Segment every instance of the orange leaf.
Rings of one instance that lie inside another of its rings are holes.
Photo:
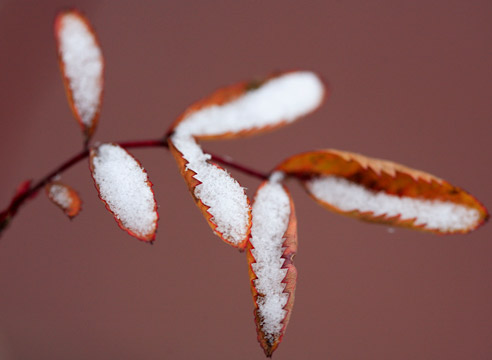
[[[310,195],[319,203],[329,209],[339,213],[370,221],[407,227],[441,234],[452,233],[466,233],[477,228],[488,219],[488,212],[481,203],[465,191],[449,183],[430,174],[388,161],[366,157],[362,155],[335,150],[320,150],[296,155],[288,159],[278,166],[277,169],[302,180],[304,186]]]
[[[146,171],[134,157],[118,145],[114,144],[103,144],[98,147],[91,149],[89,163],[93,179],[100,198],[105,204],[107,209],[114,215],[115,219],[120,227],[139,240],[154,242],[158,219],[157,206],[152,188],[152,184],[148,178]]]
[[[253,221],[251,237],[248,243],[247,255],[253,300],[255,305],[254,313],[259,343],[267,356],[270,358],[282,340],[292,312],[297,276],[297,271],[293,263],[293,259],[297,251],[297,223],[292,199],[286,188],[277,182],[270,180],[263,183],[258,189],[253,206]]]
[[[196,204],[211,228],[222,240],[242,251],[245,247],[249,235],[251,224],[251,213],[249,200],[246,195],[243,188],[223,169],[217,165],[208,161],[210,156],[203,153],[193,138],[174,135],[168,139],[169,148],[177,163],[181,173]]]
[[[218,90],[208,97],[190,106],[177,120],[170,129],[169,134],[175,131],[193,136],[199,139],[221,139],[242,137],[256,134],[281,127],[313,112],[322,104],[326,97],[326,92],[323,82],[316,74],[306,71],[291,71],[274,74],[264,79],[236,84]]]
[[[71,219],[76,216],[80,212],[81,208],[81,200],[78,194],[74,189],[67,185],[57,181],[48,183],[45,187],[46,193],[49,199],[56,205]]]
[[[97,124],[102,103],[104,63],[100,45],[95,33],[87,18],[77,10],[67,10],[59,13],[56,17],[54,27],[59,63],[69,104],[71,109],[83,132],[87,143],[93,134]]]

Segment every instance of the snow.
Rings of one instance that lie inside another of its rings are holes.
[[[69,190],[66,186],[59,184],[50,184],[49,189],[49,197],[58,205],[63,209],[68,209],[72,206],[73,200],[71,194]]]
[[[193,177],[202,183],[194,188],[194,196],[201,201],[205,206],[209,207],[208,211],[212,216],[211,221],[217,225],[216,231],[222,234],[223,238],[229,242],[237,245],[244,241],[247,235],[249,227],[249,213],[250,209],[247,197],[243,189],[240,185],[227,171],[216,166],[208,162],[212,156],[205,154],[197,143],[191,136],[175,133],[171,140],[174,145],[188,163],[186,168],[197,174]]]
[[[284,261],[282,257],[283,251],[284,235],[287,229],[291,210],[289,197],[282,185],[277,181],[279,176],[275,175],[259,189],[256,195],[252,211],[252,225],[250,241],[253,247],[251,251],[255,261],[251,266],[257,278],[253,281],[258,294],[257,302],[258,306],[258,314],[262,320],[261,327],[267,339],[273,342],[279,335],[283,326],[282,321],[286,315],[284,308],[288,300],[288,294],[284,292],[285,286],[282,282],[286,275],[288,269],[282,269]]]
[[[79,14],[71,12],[67,12],[61,16],[59,32],[59,49],[62,62],[64,65],[64,74],[68,79],[69,85],[72,95],[75,107],[83,124],[90,126],[98,110],[103,89],[103,60],[102,53],[90,28]]]
[[[100,196],[107,204],[117,219],[121,221],[122,225],[136,234],[144,237],[154,233],[156,229],[158,216],[156,210],[156,205],[153,193],[146,172],[136,160],[120,146],[113,144],[103,144],[94,151],[94,155],[92,159],[93,169],[93,178],[99,190]]]
[[[307,189],[318,199],[345,212],[355,211],[362,212],[372,212],[376,216],[385,215],[385,217],[393,217],[399,215],[401,220],[415,219],[415,226],[423,225],[424,229],[450,232],[466,230],[477,225],[480,218],[479,212],[475,209],[448,201],[432,200],[391,195],[381,191],[377,192],[369,190],[360,185],[340,177],[332,176],[314,178],[306,182]]]
[[[217,225],[216,231],[222,234],[223,239],[237,245],[247,237],[249,223],[249,207],[247,198],[242,187],[224,170],[209,162],[210,156],[202,151],[195,138],[202,136],[215,136],[269,127],[291,122],[315,110],[323,102],[325,91],[323,83],[317,75],[308,71],[298,71],[281,74],[268,80],[256,89],[246,91],[243,95],[223,105],[211,105],[190,113],[183,118],[175,128],[171,140],[176,148],[187,162],[186,168],[196,173],[195,178],[202,183],[193,190],[195,197],[208,207],[208,211],[212,216],[211,221]]]
[[[212,105],[191,113],[180,122],[176,130],[182,133],[197,136],[216,136],[231,132],[236,133],[241,131],[278,125],[283,122],[289,123],[314,110],[321,104],[325,92],[323,83],[315,73],[306,71],[298,71],[283,74],[269,80],[257,89],[248,91],[242,96],[221,106]]]

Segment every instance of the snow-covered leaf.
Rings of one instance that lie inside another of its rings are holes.
[[[300,178],[309,194],[322,205],[333,211],[370,221],[403,226],[438,233],[465,233],[475,229],[487,220],[488,214],[484,206],[467,192],[449,183],[430,174],[388,161],[371,158],[357,154],[335,150],[320,150],[296,155],[283,162],[277,169]]]
[[[74,189],[69,186],[58,181],[54,181],[47,184],[45,188],[48,198],[64,212],[69,218],[73,218],[80,212],[81,208],[81,200],[78,194]]]
[[[308,71],[292,71],[273,75],[259,81],[244,82],[223,88],[217,91],[210,96],[190,106],[171,128],[170,133],[174,131],[193,136],[202,139],[214,139],[231,138],[252,135],[285,125],[316,110],[322,103],[326,96],[326,91],[323,82],[315,73]]]
[[[102,201],[106,204],[106,208],[113,214],[120,227],[140,240],[152,242],[155,238],[158,216],[156,203],[152,189],[152,184],[149,180],[146,172],[137,160],[125,150],[116,144],[104,144],[90,150],[90,167],[96,188]]]
[[[253,205],[251,238],[248,243],[247,254],[253,299],[255,306],[254,313],[259,343],[269,358],[281,342],[288,324],[293,306],[297,275],[297,271],[293,263],[293,258],[297,251],[297,223],[292,199],[287,190],[274,175],[270,180],[262,183],[257,191]]]
[[[209,161],[210,155],[204,153],[200,147],[192,137],[175,133],[169,140],[169,147],[176,160],[181,173],[196,204],[204,216],[212,230],[227,243],[242,250],[245,248],[251,225],[251,213],[249,200],[243,189],[236,180],[231,177],[229,173],[215,164]]]
[[[55,20],[55,36],[57,45],[59,62],[69,103],[75,117],[79,123],[88,142],[94,131],[98,121],[101,106],[103,90],[103,80],[104,62],[101,49],[95,33],[86,17],[77,10],[67,10],[59,13]]]

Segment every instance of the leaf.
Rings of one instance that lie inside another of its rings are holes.
[[[32,180],[26,180],[19,184],[19,185],[16,190],[15,194],[12,200],[12,202],[18,201],[17,200],[17,199],[23,196],[30,190],[32,182]]]
[[[293,71],[273,75],[261,81],[244,82],[218,90],[209,97],[194,104],[173,124],[167,135],[169,145],[192,196],[200,210],[215,233],[226,242],[240,249],[244,249],[251,226],[249,201],[242,188],[225,170],[210,162],[210,155],[203,153],[195,139],[215,139],[232,138],[251,135],[282,126],[310,113],[320,106],[325,98],[324,84],[316,74],[306,71]]]
[[[282,340],[292,312],[297,276],[297,271],[293,263],[293,259],[297,251],[297,223],[292,199],[287,189],[277,181],[272,178],[259,186],[253,205],[253,220],[251,237],[248,243],[247,258],[253,298],[255,306],[254,313],[258,336],[258,340],[266,355],[270,358]]]
[[[7,228],[9,224],[11,219],[16,213],[18,209],[19,202],[22,198],[26,196],[31,189],[32,180],[26,180],[19,184],[11,201],[8,207],[0,213],[0,234]],[[34,198],[37,194],[37,192],[32,192],[28,198]]]
[[[91,149],[89,162],[93,179],[100,198],[105,203],[106,207],[114,216],[119,226],[133,236],[143,241],[154,242],[158,219],[157,206],[152,188],[152,184],[149,180],[146,171],[134,157],[121,147],[115,144],[103,144],[98,147]]]
[[[286,160],[276,168],[278,170],[299,178],[310,195],[324,207],[339,213],[370,221],[407,227],[441,234],[454,233],[466,233],[475,229],[488,219],[487,210],[479,201],[465,191],[449,183],[430,174],[388,161],[366,157],[362,155],[335,150],[319,150],[296,155]]]
[[[242,251],[245,248],[251,225],[251,212],[249,200],[244,191],[237,181],[230,176],[228,172],[217,165],[209,161],[210,155],[204,153],[192,137],[176,134],[168,139],[169,148],[175,159],[182,175],[195,202],[213,231],[224,241]]]
[[[208,97],[189,107],[177,120],[173,125],[168,133],[177,132],[193,136],[200,139],[220,139],[233,138],[254,135],[265,131],[272,130],[290,123],[316,110],[323,102],[326,97],[326,92],[323,82],[315,73],[307,71],[292,71],[275,74],[259,81],[244,82],[220,89]]]
[[[71,219],[76,216],[80,212],[81,208],[81,200],[78,194],[74,189],[67,185],[57,181],[48,183],[45,187],[46,193],[49,199],[56,205]]]
[[[87,18],[77,10],[67,10],[59,13],[55,20],[54,27],[59,63],[69,104],[76,119],[81,127],[87,143],[94,133],[98,120],[102,103],[103,85],[104,61],[99,42],[94,31]]]

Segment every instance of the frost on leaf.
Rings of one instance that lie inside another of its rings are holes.
[[[269,181],[265,181],[257,191],[253,205],[251,237],[248,243],[247,255],[252,293],[255,306],[254,312],[259,342],[267,356],[270,357],[281,341],[288,323],[293,306],[297,272],[292,260],[297,251],[297,227],[295,213],[292,200],[287,190],[278,180],[272,177]]]
[[[204,153],[200,147],[192,137],[176,133],[169,140],[169,146],[194,200],[214,232],[226,242],[240,250],[244,249],[250,231],[251,221],[251,214],[249,201],[243,189],[236,180],[232,178],[227,171],[210,162],[210,155]]]
[[[45,188],[48,198],[64,212],[69,218],[73,218],[80,212],[81,208],[81,200],[78,194],[74,189],[67,185],[60,182],[55,181],[47,184]]]
[[[103,87],[103,78],[104,62],[101,50],[93,29],[84,15],[75,10],[59,12],[55,20],[55,37],[57,41],[57,45],[59,62],[69,103],[74,115],[81,127],[87,140],[91,137],[96,127],[101,106]]]
[[[260,81],[245,82],[220,89],[208,97],[194,104],[176,121],[171,130],[203,139],[213,139],[230,138],[250,135],[276,128],[289,123],[316,110],[323,102],[326,92],[323,82],[315,73],[307,71],[295,71],[277,74]]]
[[[352,153],[335,150],[320,150],[293,156],[282,163],[278,169],[301,179],[306,189],[312,197],[322,205],[333,211],[370,221],[402,226],[443,234],[452,233],[465,233],[475,229],[489,218],[487,210],[472,196],[465,191],[427,173],[409,168],[389,161],[375,159]]]
[[[133,236],[144,241],[154,241],[158,217],[156,203],[152,189],[152,185],[148,178],[147,173],[136,159],[125,150],[116,144],[104,144],[91,150],[90,157],[90,167],[96,188],[107,209],[113,214],[119,226]]]

